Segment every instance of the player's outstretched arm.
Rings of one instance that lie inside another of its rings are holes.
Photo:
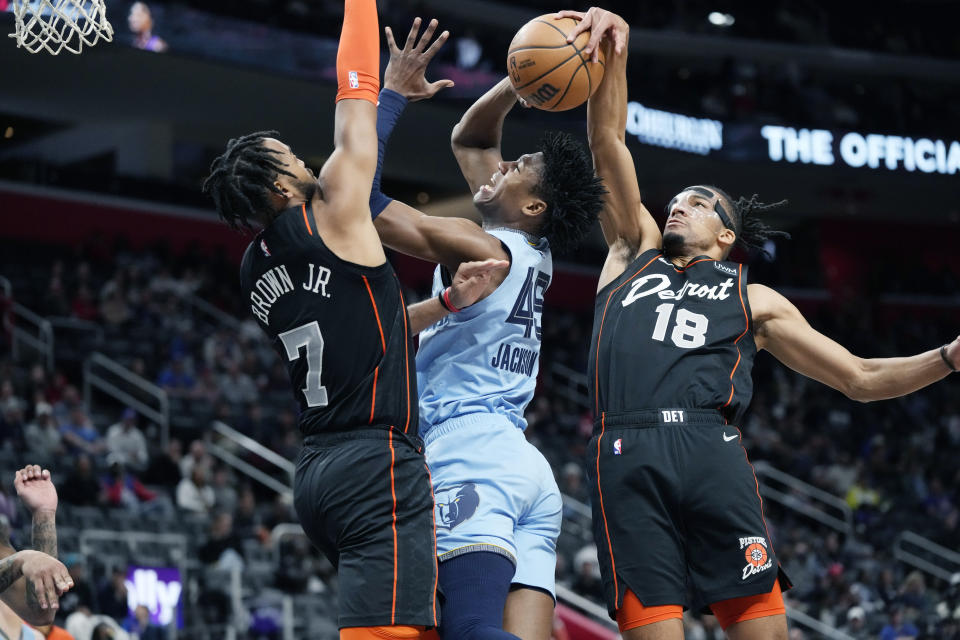
[[[843,393],[853,400],[865,402],[899,397],[918,390],[944,378],[960,365],[960,336],[947,346],[942,356],[940,348],[909,357],[877,358],[866,359],[855,356],[841,345],[812,328],[795,306],[779,293],[763,285],[751,284],[748,288],[748,296],[754,322],[754,333],[758,348],[766,349],[775,357],[793,370],[823,383]]]
[[[484,232],[474,223],[466,219],[428,216],[410,206],[385,196],[380,189],[380,178],[387,141],[407,102],[431,97],[441,89],[453,85],[451,80],[426,81],[425,75],[426,67],[450,34],[445,31],[430,45],[430,40],[438,25],[436,20],[431,20],[421,36],[420,32],[420,19],[416,18],[402,48],[397,45],[389,26],[385,30],[390,56],[379,101],[377,128],[379,149],[377,170],[371,192],[370,205],[376,228],[383,243],[393,249],[411,256],[445,265],[453,273],[461,262],[491,258],[507,258],[506,253],[496,238]]]
[[[317,221],[330,233],[346,232],[349,236],[363,225],[369,226],[368,197],[377,162],[376,107],[379,84],[379,33],[377,12],[375,0],[346,0],[343,24],[337,58],[338,88],[334,130],[335,149],[323,167],[320,175],[326,204],[323,219]]]
[[[585,13],[570,11],[559,12],[558,16],[575,18],[580,22],[568,37],[572,40],[583,31],[590,30],[591,37],[585,49],[594,53],[600,47],[604,47],[606,58],[604,77],[597,90],[588,102],[588,137],[596,172],[603,180],[608,192],[599,219],[609,251],[601,276],[598,288],[602,287],[619,276],[640,252],[661,246],[661,234],[656,222],[643,204],[633,159],[625,141],[628,98],[627,75],[627,47],[629,40],[629,26],[621,17],[608,11],[594,7]]]
[[[58,549],[56,527],[56,515],[58,504],[58,496],[49,471],[37,465],[29,465],[15,473],[15,488],[18,495],[32,515],[32,545],[35,550],[40,551],[54,558],[58,558]]]
[[[509,268],[510,264],[507,260],[488,259],[483,261],[464,262],[458,268],[452,280],[452,284],[437,297],[407,306],[411,335],[416,335],[450,313],[456,313],[477,302],[489,288],[495,274]]]
[[[451,138],[452,149],[472,193],[475,193],[480,186],[487,183],[494,172],[499,170],[499,164],[502,160],[501,148],[502,128],[506,116],[517,102],[517,97],[513,90],[509,77],[505,77],[502,81],[489,90],[470,107],[453,130]]]

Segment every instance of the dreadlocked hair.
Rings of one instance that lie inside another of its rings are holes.
[[[203,183],[202,191],[211,195],[220,216],[234,230],[255,230],[250,220],[261,221],[274,209],[268,193],[282,193],[274,184],[279,173],[296,178],[274,156],[280,152],[265,147],[262,143],[266,137],[277,137],[278,131],[260,131],[229,140],[226,151],[214,160],[210,168],[210,174]]]
[[[790,233],[773,229],[759,219],[758,215],[789,204],[787,199],[768,204],[759,201],[758,194],[754,194],[749,198],[741,197],[735,201],[724,191],[714,186],[708,186],[733,206],[732,219],[735,227],[734,231],[737,237],[735,244],[748,249],[758,249],[762,250],[766,241],[774,237],[781,237],[787,239],[791,238]]]
[[[595,175],[591,158],[582,145],[568,134],[559,132],[547,132],[541,140],[539,149],[543,154],[544,164],[539,181],[534,190],[535,195],[544,200],[547,206],[539,234],[547,238],[553,252],[562,253],[573,250],[583,238],[596,219],[603,205],[603,197],[607,192],[600,178]]]

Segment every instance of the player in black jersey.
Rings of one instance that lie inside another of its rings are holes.
[[[379,71],[378,22],[374,0],[347,0],[337,63],[339,87],[335,121],[335,149],[317,177],[271,132],[254,133],[229,142],[226,153],[215,160],[205,187],[215,200],[220,215],[234,228],[263,227],[246,250],[241,267],[241,289],[251,311],[285,362],[301,409],[299,423],[304,439],[294,481],[294,503],[305,532],[337,567],[340,581],[340,635],[341,639],[416,638],[438,623],[435,596],[437,580],[433,494],[417,428],[417,393],[411,336],[449,313],[436,298],[411,306],[408,317],[400,285],[388,262],[371,219],[368,199],[377,162],[376,106]],[[468,306],[485,290],[494,271],[508,265],[497,261],[461,264],[448,297],[454,306]]]
[[[682,612],[690,589],[696,602],[710,605],[729,637],[738,640],[787,640],[787,628],[781,589],[790,586],[780,570],[764,520],[757,481],[740,442],[739,421],[752,396],[750,372],[756,350],[765,349],[786,365],[861,402],[899,397],[940,380],[960,366],[960,337],[938,349],[905,358],[861,359],[811,327],[788,299],[762,284],[747,284],[746,266],[725,260],[734,245],[759,246],[774,233],[755,218],[767,207],[754,198],[734,200],[715,186],[690,186],[671,199],[663,235],[641,200],[635,168],[624,138],[627,109],[626,53],[616,55],[608,45],[604,80],[588,105],[588,129],[595,165],[610,192],[600,221],[609,249],[598,287],[589,369],[596,421],[586,466],[593,496],[594,527],[608,607],[627,640],[682,639]],[[624,39],[629,29],[621,17],[593,7],[586,13],[562,12],[581,21],[578,30],[591,29],[589,49],[599,45],[603,35]]]

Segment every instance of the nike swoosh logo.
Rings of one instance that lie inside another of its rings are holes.
[[[730,435],[729,437],[724,431],[723,436],[724,441],[728,442],[733,440],[737,438],[739,434]]]

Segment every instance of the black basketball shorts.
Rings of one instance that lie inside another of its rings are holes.
[[[757,479],[740,442],[740,430],[725,423],[715,410],[658,409],[603,415],[588,446],[586,464],[592,499],[594,537],[598,548],[606,602],[611,616],[622,606],[625,590],[630,589],[646,607],[673,604],[690,608],[690,594],[697,607],[724,600],[770,592],[779,574],[784,591],[791,586],[780,568],[765,524]]]
[[[437,566],[433,492],[420,438],[385,429],[365,429],[307,437],[299,455],[294,482],[294,504],[304,530],[312,542],[323,551],[337,569],[340,595],[338,627],[405,625],[437,626],[436,604]]]

